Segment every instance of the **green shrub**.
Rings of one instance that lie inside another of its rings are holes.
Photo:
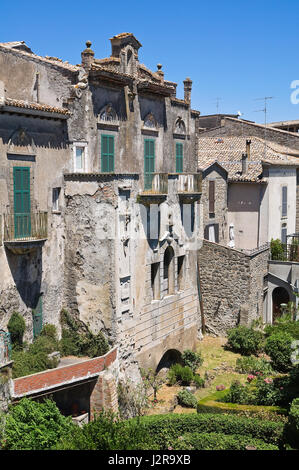
[[[236,381],[233,381],[228,392],[221,400],[222,401],[226,403],[248,404],[253,404],[254,400],[252,394],[249,393],[248,387],[245,386],[247,385],[241,384],[238,380],[234,380]]]
[[[197,388],[201,388],[205,386],[205,382],[203,378],[199,377],[201,376],[197,374],[193,376],[193,382]]]
[[[188,433],[181,436],[176,440],[173,446],[174,450],[184,450],[188,449],[193,450],[246,450],[247,446],[253,447],[257,450],[279,450],[278,446],[264,442],[263,440],[250,437],[239,434],[228,435],[223,433],[217,433],[214,432],[210,433]]]
[[[198,367],[203,363],[203,359],[200,353],[193,352],[192,350],[185,350],[184,352],[183,350],[182,358],[184,365],[190,367],[193,372],[195,372]]]
[[[256,354],[262,350],[263,344],[263,340],[264,336],[262,332],[241,325],[228,331],[228,339],[226,347],[237,353],[247,356],[252,354]]]
[[[50,400],[40,403],[24,398],[16,405],[11,406],[6,418],[5,433],[5,442],[3,442],[3,448],[9,450],[49,450],[62,436],[71,431],[72,433],[76,425],[73,425],[71,419],[61,415],[55,403]]]
[[[292,401],[289,413],[289,418],[288,422],[285,427],[284,437],[286,442],[291,445],[292,448],[299,450],[299,398],[296,398]]]
[[[282,372],[286,372],[291,369],[292,365],[291,360],[291,356],[292,352],[291,345],[293,338],[289,333],[280,331],[267,338],[265,348],[265,352],[270,356],[272,365],[275,370]]]
[[[270,243],[271,259],[276,260],[283,260],[286,258],[284,248],[282,244],[280,239],[274,239],[272,238]]]
[[[190,367],[187,366],[183,367],[183,366],[179,364],[175,364],[173,365],[172,365],[168,373],[168,383],[169,385],[173,385],[178,382],[179,382],[184,385],[190,385],[193,379],[193,373]]]
[[[44,325],[40,334],[40,336],[44,336],[50,338],[54,342],[58,342],[57,330],[54,324],[47,324],[45,325]]]
[[[63,355],[87,356],[92,357],[96,357],[101,356],[107,353],[109,349],[109,344],[101,331],[95,336],[84,324],[73,318],[69,314],[66,310],[62,310],[61,315],[62,333],[62,337],[59,345],[59,349]]]
[[[21,348],[23,344],[23,337],[25,330],[26,326],[24,318],[19,313],[15,312],[11,315],[7,327],[11,337],[11,340],[13,347],[17,348]]]
[[[267,337],[271,336],[277,332],[286,332],[290,334],[294,339],[299,340],[299,321],[294,321],[292,318],[292,314],[288,313],[286,313],[277,319],[274,324],[270,325],[266,325],[264,330],[266,337]]]
[[[191,368],[187,366],[186,366],[182,368],[180,375],[180,377],[182,385],[190,385],[193,379],[193,373]]]
[[[12,351],[12,360],[14,361],[12,371],[12,377],[14,378],[21,377],[57,367],[58,363],[57,359],[54,358],[50,359],[45,351],[40,351],[33,353],[29,350],[25,351]]]
[[[110,412],[102,412],[96,416],[95,420],[80,428],[73,431],[66,435],[55,445],[55,449],[60,450],[137,450],[159,449],[152,441],[151,437],[147,434],[140,418],[129,420],[120,420],[117,416]]]
[[[264,358],[257,358],[253,356],[247,356],[239,358],[236,361],[236,371],[240,373],[246,373],[253,374],[257,372],[260,372],[264,374],[269,374],[273,373],[273,370],[269,361],[268,361]]]
[[[184,406],[190,408],[196,408],[197,406],[197,400],[196,398],[190,391],[186,390],[182,390],[177,394],[178,402],[181,406]]]
[[[140,422],[144,427],[144,431],[153,441],[157,445],[160,450],[168,449],[178,437],[190,432],[193,433],[209,433],[214,432],[228,434],[241,434],[252,438],[261,439],[268,443],[279,446],[282,441],[282,436],[284,424],[280,422],[275,422],[250,418],[241,417],[234,415],[229,415],[209,413],[197,414],[172,414],[144,416],[140,418]]]

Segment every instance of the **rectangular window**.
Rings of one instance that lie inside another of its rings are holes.
[[[59,200],[60,192],[61,188],[53,188],[52,193],[52,211],[57,212],[59,211]]]
[[[160,263],[155,263],[151,265],[151,283],[153,298],[153,300],[156,300],[160,299]]]
[[[15,238],[21,238],[30,236],[31,232],[31,220],[30,187],[30,167],[13,167],[14,189],[14,218],[15,234]]]
[[[287,215],[287,186],[283,186],[282,189],[282,217],[286,217]]]
[[[109,173],[114,172],[114,136],[108,135],[102,135],[101,138],[101,171],[104,173]]]
[[[215,212],[215,181],[211,180],[210,182],[209,180],[209,212],[210,214],[214,214]]]
[[[75,147],[75,171],[84,171],[84,147]]]
[[[183,171],[183,144],[181,143],[176,143],[176,172],[178,173],[182,173]]]
[[[144,144],[144,190],[148,190],[152,189],[152,184],[153,174],[155,171],[155,141],[151,139],[145,139]]]

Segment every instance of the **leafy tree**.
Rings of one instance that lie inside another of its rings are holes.
[[[51,400],[46,400],[42,404],[29,399],[24,398],[16,405],[12,405],[7,416],[3,444],[3,448],[9,450],[48,450],[63,436],[67,433],[72,432],[75,426],[72,422],[70,418],[64,417],[59,411],[55,403]]]
[[[26,325],[23,316],[16,312],[13,312],[8,323],[7,327],[10,334],[13,347],[18,349],[22,348],[23,344],[23,336],[25,331]]]

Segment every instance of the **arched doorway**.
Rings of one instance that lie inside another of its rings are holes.
[[[156,369],[156,373],[158,373],[161,369],[166,368],[170,368],[172,364],[178,363],[182,364],[182,358],[181,354],[178,350],[174,349],[169,349],[171,350],[166,351],[162,357]]]
[[[287,304],[290,300],[289,294],[287,290],[285,288],[281,287],[277,287],[273,290],[272,295],[272,302],[273,306],[272,315],[272,323],[274,323],[276,319],[280,317],[282,312],[281,311],[281,304]]]

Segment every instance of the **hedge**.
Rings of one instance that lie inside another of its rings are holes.
[[[177,450],[246,450],[247,446],[253,447],[257,450],[279,450],[278,446],[264,442],[263,440],[250,437],[239,434],[228,435],[223,433],[213,433],[188,433],[182,436],[174,443],[173,448]]]
[[[207,433],[241,434],[252,438],[261,439],[270,444],[280,445],[283,431],[283,423],[256,419],[257,418],[248,418],[232,415],[228,415],[208,413],[203,414],[172,414],[145,416],[140,419],[140,423],[143,427],[145,432],[153,438],[153,442],[157,444],[161,450],[166,449],[171,446],[175,439],[183,435],[188,432]]]
[[[273,420],[277,420],[277,415],[287,415],[287,409],[278,406],[252,405],[245,405],[233,403],[226,403],[218,401],[218,400],[226,395],[228,391],[227,390],[223,391],[219,391],[207,396],[198,402],[197,409],[197,413],[216,413],[243,414],[250,415],[258,417],[258,415],[268,415],[271,422],[271,415],[273,415]]]

